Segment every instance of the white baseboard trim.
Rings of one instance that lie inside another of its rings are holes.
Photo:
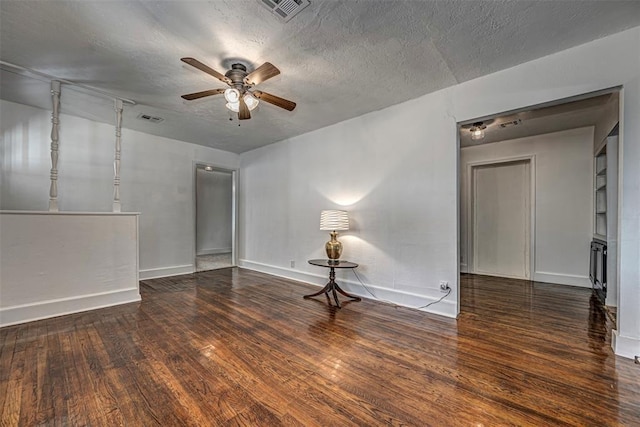
[[[461,263],[460,266],[460,273],[468,273],[468,267],[466,263]]]
[[[558,273],[554,273],[541,271],[535,271],[533,276],[533,280],[540,282],[566,285],[582,287],[591,288],[592,286],[591,282],[588,276],[571,275]]]
[[[502,274],[498,274],[493,272],[487,272],[479,271],[471,272],[470,270],[469,274],[479,275],[483,276],[496,277],[512,279],[521,280],[529,280],[528,278]]]
[[[270,274],[276,276],[299,281],[318,286],[324,286],[328,280],[328,271],[325,271],[326,275],[318,274],[282,267],[246,260],[239,260],[239,267]],[[366,284],[367,288],[372,291],[379,301],[390,302],[397,305],[416,309],[432,302],[436,301],[444,295],[437,289],[433,289],[434,296],[420,295],[393,289],[384,288],[374,285]],[[419,310],[452,318],[456,318],[456,304],[454,298],[450,295],[448,298],[427,308]],[[348,292],[363,298],[375,300],[357,280],[340,278],[336,279],[342,289]]]
[[[640,356],[640,339],[638,338],[628,337],[619,335],[618,330],[612,330],[612,336],[611,345],[613,350],[616,355],[632,359],[636,356]]]
[[[184,274],[190,274],[194,272],[194,267],[193,264],[174,266],[151,269],[139,270],[139,279],[144,280],[156,278],[166,277]]]
[[[23,323],[80,312],[113,306],[128,303],[140,301],[141,299],[138,287],[107,292],[57,299],[26,304],[2,308],[0,310],[0,327],[8,326]]]
[[[231,253],[233,248],[229,247],[227,248],[208,249],[197,251],[196,256],[207,255],[213,255],[218,254]]]

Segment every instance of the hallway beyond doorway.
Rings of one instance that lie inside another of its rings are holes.
[[[202,255],[196,256],[196,272],[200,272],[218,269],[221,268],[233,267],[232,259],[232,255],[230,251],[226,253]]]

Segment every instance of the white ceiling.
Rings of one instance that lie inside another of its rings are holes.
[[[0,1],[0,60],[90,86],[136,101],[137,105],[125,108],[124,127],[239,153],[411,99],[418,96],[608,35],[640,24],[640,1],[534,1],[524,0],[492,1],[360,1],[312,0],[310,5],[288,23],[281,22],[255,0],[176,1]],[[253,69],[268,60],[280,69],[282,74],[259,85],[258,89],[295,101],[299,105],[292,113],[262,102],[249,121],[230,121],[223,97],[211,97],[189,102],[179,98],[182,94],[223,87],[223,83],[178,61],[185,56],[195,57],[223,74],[236,59]],[[0,98],[50,109],[48,83],[23,76],[5,66],[0,76]],[[62,111],[109,123],[113,114],[110,102],[64,87]],[[135,119],[142,112],[166,119],[156,125]]]

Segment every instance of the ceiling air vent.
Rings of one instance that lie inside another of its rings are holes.
[[[500,127],[503,128],[519,125],[523,122],[522,121],[521,119],[518,119],[509,121],[501,123],[500,122]]]
[[[147,114],[142,113],[137,116],[138,119],[146,121],[153,123],[159,123],[163,121],[164,121],[164,119],[160,117],[148,115],[149,114]]]
[[[277,17],[283,22],[287,22],[302,10],[309,5],[309,0],[256,0],[261,4],[267,8]]]

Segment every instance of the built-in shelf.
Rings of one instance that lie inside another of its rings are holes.
[[[601,151],[596,155],[594,169],[595,173],[594,180],[594,210],[595,214],[594,231],[595,236],[605,236],[606,240],[607,230],[607,163],[606,146],[605,144]]]
[[[618,158],[619,154],[618,147],[618,125],[616,124],[606,137],[599,143],[593,162],[593,211],[592,215],[593,221],[593,244],[604,244],[604,251],[600,251],[605,259],[600,258],[602,276],[591,275],[596,293],[601,293],[600,297],[607,306],[614,306],[619,303],[617,272],[618,267],[617,252],[618,243],[617,239],[618,225],[617,221],[618,213]],[[590,266],[597,265],[598,257],[593,258],[593,251]],[[598,279],[602,287],[603,293],[598,290]]]

